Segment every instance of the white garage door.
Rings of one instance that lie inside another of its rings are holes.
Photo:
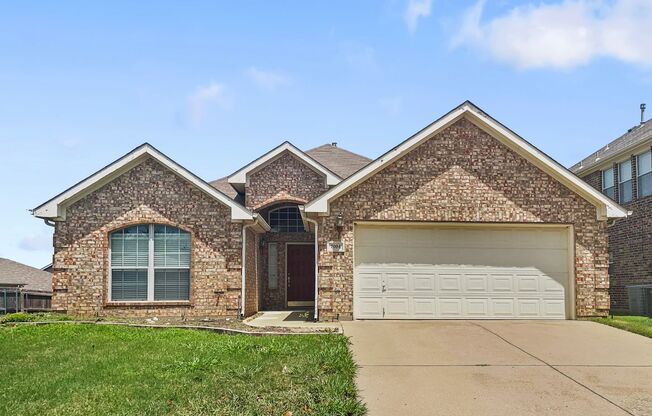
[[[546,318],[563,319],[569,316],[569,229],[564,227],[542,227],[512,228],[481,226],[450,227],[442,226],[378,226],[356,224],[354,240],[355,271],[354,276],[354,316],[358,319],[477,319],[485,318],[524,319]]]

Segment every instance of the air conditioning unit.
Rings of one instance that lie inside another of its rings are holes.
[[[635,285],[627,286],[629,299],[630,311],[631,316],[632,315],[652,317],[652,284],[646,284],[642,285]]]

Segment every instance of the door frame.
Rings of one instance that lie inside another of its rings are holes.
[[[550,228],[565,229],[568,236],[568,259],[567,263],[568,273],[568,293],[565,294],[566,308],[566,320],[573,320],[577,319],[576,311],[577,312],[575,263],[576,256],[575,235],[574,225],[569,223],[544,223],[494,222],[449,222],[425,221],[363,220],[355,220],[353,224],[352,261],[352,267],[353,271],[352,282],[353,297],[352,301],[353,319],[357,320],[355,303],[356,283],[356,256],[355,252],[356,230],[359,226],[378,226],[403,227],[429,227],[433,228],[442,227],[447,227],[458,228],[465,227],[488,228]]]
[[[313,246],[316,244],[313,242],[285,242],[284,249],[285,253],[284,254],[285,260],[284,258],[285,288],[285,302],[286,308],[297,307],[308,307],[316,305],[316,298],[312,301],[288,301],[288,271],[287,265],[288,253],[288,246],[293,245],[306,245]],[[315,263],[317,262],[317,258],[315,256]]]

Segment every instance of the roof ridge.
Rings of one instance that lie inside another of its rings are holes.
[[[304,151],[304,153],[307,153],[321,148],[328,147],[336,148],[337,149],[362,158],[372,161],[373,159],[370,158],[366,156],[360,154],[338,146],[334,146],[330,143],[326,143],[326,144],[321,145]]]

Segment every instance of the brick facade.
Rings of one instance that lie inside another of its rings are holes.
[[[531,164],[464,118],[450,126],[397,161],[330,203],[331,216],[320,218],[319,247],[319,297],[320,319],[351,319],[353,311],[353,220],[532,223],[550,223],[573,224],[575,245],[576,310],[578,316],[606,315],[609,307],[607,264],[607,230],[605,221],[598,221],[595,207],[548,175]],[[326,241],[339,239],[334,218],[341,213],[345,222],[341,237],[347,247],[344,253],[335,254],[326,252]]]
[[[290,201],[298,203],[304,203],[317,197],[328,189],[325,177],[311,169],[303,162],[287,152],[261,169],[249,175],[245,193],[245,204],[248,208],[257,210],[275,203],[286,201]]]
[[[56,223],[54,236],[53,293],[52,303],[53,309],[83,316],[123,315],[129,316],[236,316],[239,312],[241,273],[242,225],[230,221],[230,209],[209,197],[151,158],[67,208],[66,221]],[[109,232],[137,223],[153,223],[166,224],[181,228],[191,233],[191,289],[190,302],[180,302],[176,304],[149,303],[135,304],[110,304],[108,297],[108,266]]]
[[[652,214],[652,196],[647,196],[639,199],[637,189],[635,160],[633,156],[632,163],[634,172],[632,181],[633,201],[624,205],[628,210],[632,211],[632,215],[627,218],[619,219],[609,226],[610,278],[610,285],[611,307],[613,311],[629,311],[629,302],[627,290],[627,286],[641,284],[652,284]],[[585,181],[595,188],[601,191],[601,171],[599,170],[582,177]]]

